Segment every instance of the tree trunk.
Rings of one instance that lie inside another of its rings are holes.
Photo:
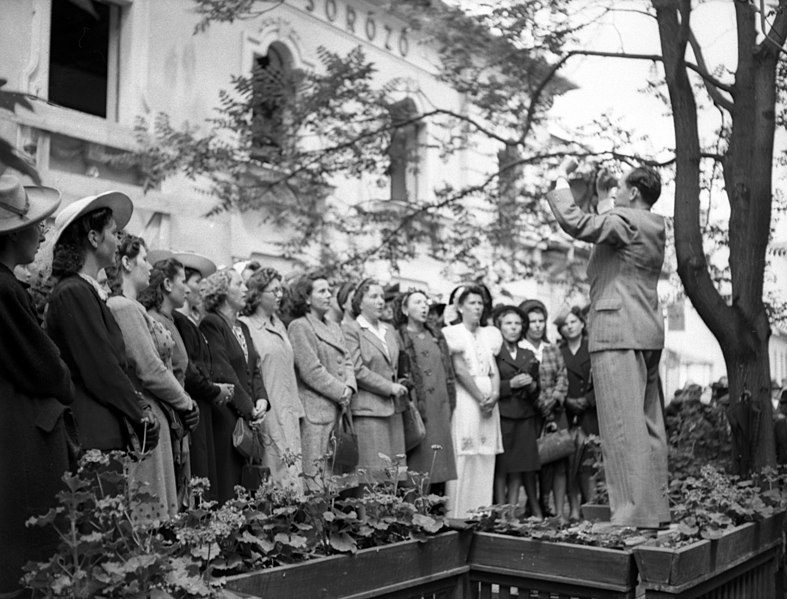
[[[715,287],[708,270],[700,225],[700,164],[702,157],[698,131],[697,107],[686,64],[687,45],[690,31],[691,0],[652,0],[656,9],[665,73],[673,114],[676,142],[675,240],[679,275],[690,300],[719,343],[725,358],[730,385],[731,415],[740,417],[745,413],[746,427],[733,426],[735,463],[739,473],[745,475],[775,463],[770,396],[770,370],[768,348],[770,328],[762,299],[765,258],[770,222],[775,96],[776,55],[771,47],[757,47],[754,15],[748,4],[736,3],[738,46],[738,63],[733,91],[732,124],[729,146],[723,161],[725,183],[731,210],[729,234],[732,305],[728,306]],[[757,448],[751,448],[747,428],[755,429]],[[744,391],[751,396],[752,402],[738,405]]]
[[[768,338],[759,340],[759,351],[744,354],[733,349],[723,351],[728,372],[730,403],[728,414],[732,431],[732,456],[734,472],[746,477],[766,466],[775,467],[774,436],[770,395],[770,371],[768,359]]]

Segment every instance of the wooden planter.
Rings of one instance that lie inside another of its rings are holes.
[[[637,572],[632,554],[626,551],[571,544],[546,542],[490,533],[475,533],[470,554],[470,598],[491,596],[491,585],[500,585],[500,596],[511,596],[514,588],[520,597],[527,597],[534,593],[541,593],[560,596],[575,596],[601,598],[620,598],[633,599],[637,583]]]
[[[734,589],[738,596],[770,597],[775,595],[777,559],[781,542],[783,514],[779,514],[761,522],[745,524],[734,528],[716,539],[702,540],[681,548],[660,547],[657,540],[633,549],[642,584],[648,597],[695,596],[711,591],[719,593]]]
[[[225,588],[242,596],[272,598],[303,599],[337,599],[347,597],[358,599],[388,595],[395,596],[398,591],[444,592],[446,597],[461,597],[465,576],[468,571],[467,556],[470,546],[471,534],[453,531],[436,535],[425,542],[409,541],[359,551],[354,555],[331,556],[297,564],[272,568],[251,573],[227,577]]]

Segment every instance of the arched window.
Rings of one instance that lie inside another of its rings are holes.
[[[286,123],[287,107],[294,97],[295,91],[292,75],[292,58],[288,49],[281,43],[275,42],[270,45],[266,54],[256,56],[252,72],[253,143],[255,151],[260,157],[271,157],[281,153],[287,138]]]
[[[390,162],[387,173],[390,178],[390,200],[405,201],[412,200],[418,197],[418,172],[420,159],[420,146],[419,139],[423,123],[415,119],[418,115],[418,110],[412,99],[407,98],[391,105],[390,110],[393,125],[388,152]]]

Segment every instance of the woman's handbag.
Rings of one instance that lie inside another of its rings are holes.
[[[338,416],[336,424],[331,434],[330,444],[333,450],[333,466],[345,470],[352,470],[358,465],[359,459],[358,440],[353,425],[351,416],[347,409],[343,408]]]
[[[565,458],[574,453],[575,449],[575,437],[566,429],[558,429],[551,432],[547,432],[546,425],[537,440],[539,459],[542,465],[548,464]]]
[[[405,440],[405,448],[408,453],[417,447],[424,439],[426,435],[426,431],[424,423],[420,413],[416,405],[413,401],[406,401],[407,405],[405,410],[402,414]]]
[[[232,437],[234,447],[238,452],[251,463],[261,462],[264,452],[264,444],[262,438],[262,432],[248,423],[243,417],[239,417],[236,422]]]

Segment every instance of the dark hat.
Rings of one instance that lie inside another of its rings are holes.
[[[542,311],[546,321],[548,314],[548,312],[543,302],[539,300],[535,299],[529,299],[525,300],[519,304],[519,308],[526,316],[530,311],[537,310]]]
[[[355,283],[351,281],[345,281],[339,288],[336,294],[337,303],[339,307],[343,310],[346,303],[348,299],[354,291],[355,287]]]
[[[429,304],[429,312],[432,312],[440,316],[443,314],[446,306],[446,302],[435,302]]]
[[[582,321],[586,323],[589,305],[581,306],[575,305],[569,307],[566,303],[559,311],[553,321],[554,324],[558,330],[564,325],[569,314],[573,314],[579,318]]]
[[[511,304],[499,304],[493,308],[491,314],[492,320],[497,327],[498,318],[503,314],[507,312],[513,312],[519,315],[522,320],[523,324],[527,322],[527,314],[519,307],[515,305]]]
[[[397,297],[400,293],[400,283],[396,283],[385,287],[384,292],[384,301],[387,302],[391,301]]]

